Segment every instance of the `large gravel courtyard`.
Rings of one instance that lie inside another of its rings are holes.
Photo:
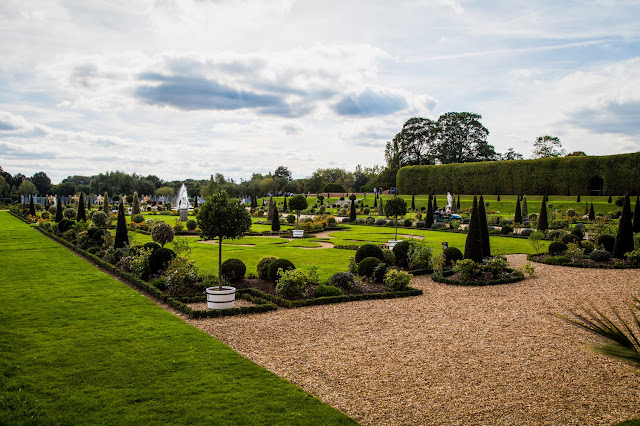
[[[427,277],[415,277],[411,285],[425,291],[422,296],[400,299],[364,301],[277,311],[264,314],[188,321],[227,344],[240,353],[365,424],[608,424],[640,416],[640,376],[624,364],[584,349],[583,344],[596,339],[553,316],[589,302],[606,309],[610,303],[626,312],[626,303],[640,294],[640,273],[636,270],[602,270],[569,268],[535,264],[538,276],[518,283],[486,287],[459,287],[436,283]],[[524,255],[507,256],[514,267],[525,260]]]

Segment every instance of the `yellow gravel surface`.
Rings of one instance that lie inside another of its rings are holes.
[[[640,376],[624,364],[584,349],[582,343],[594,341],[595,337],[565,323],[553,315],[591,302],[606,310],[610,304],[624,311],[634,295],[640,295],[640,273],[636,270],[605,270],[569,268],[535,264],[538,276],[518,283],[484,287],[461,287],[435,283],[427,277],[415,277],[411,285],[425,291],[422,296],[400,299],[364,301],[277,311],[263,314],[187,321],[224,342],[240,353],[363,423],[372,425],[397,424],[566,424],[585,425],[608,424],[640,416]],[[514,267],[526,260],[524,255],[507,256]]]

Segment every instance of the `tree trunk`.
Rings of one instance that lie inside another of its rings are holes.
[[[222,277],[221,273],[222,257],[222,237],[219,237],[219,266],[218,270],[219,272],[218,277],[219,283],[218,290],[222,290]]]

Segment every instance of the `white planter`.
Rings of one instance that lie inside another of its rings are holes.
[[[394,246],[398,243],[402,241],[403,240],[389,240],[388,243],[389,249],[392,250],[393,250]]]
[[[223,285],[222,290],[218,290],[219,287],[210,287],[206,289],[207,305],[209,309],[224,309],[233,308],[234,306],[236,287],[224,286]]]
[[[295,238],[303,238],[304,234],[304,230],[293,230],[292,232],[292,236]]]

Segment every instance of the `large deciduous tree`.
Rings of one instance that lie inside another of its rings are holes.
[[[566,150],[562,149],[562,145],[558,137],[547,135],[537,137],[535,142],[533,144],[533,158],[558,157],[563,156]]]
[[[438,140],[437,144],[438,160],[443,164],[499,160],[499,156],[495,151],[493,146],[487,143],[487,138],[489,131],[481,124],[480,120],[482,116],[478,114],[466,112],[450,112],[440,116],[437,122],[438,130]]]
[[[51,193],[52,187],[51,181],[45,172],[37,172],[30,179],[37,189],[38,193],[41,195],[43,195]]]

